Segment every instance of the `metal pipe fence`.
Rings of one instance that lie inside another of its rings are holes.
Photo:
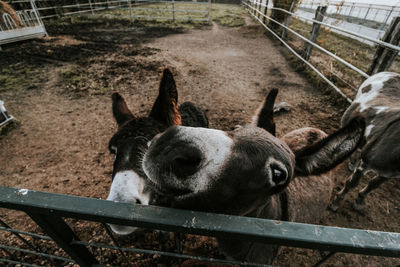
[[[51,266],[59,264],[73,263],[83,266],[100,266],[106,263],[101,255],[105,250],[115,252],[126,267],[131,265],[128,258],[128,253],[158,255],[165,257],[232,264],[238,264],[242,266],[267,266],[267,265],[213,258],[202,256],[184,254],[178,251],[156,250],[137,247],[122,247],[105,224],[108,223],[181,233],[225,238],[255,242],[328,251],[330,256],[338,252],[400,258],[400,234],[396,233],[342,228],[235,216],[172,209],[153,206],[145,206],[126,203],[120,203],[96,199],[40,192],[31,190],[0,187],[0,208],[25,212],[42,229],[45,234],[34,233],[15,229],[0,219],[0,232],[5,232],[17,238],[20,245],[16,246],[17,242],[10,244],[4,244],[5,240],[1,240],[0,251],[0,262],[12,264],[22,264],[26,266],[37,266],[37,257]],[[109,236],[109,242],[83,241],[68,219],[83,220],[100,223],[105,231],[104,237]],[[53,251],[43,250],[44,242],[48,242],[58,245],[63,251],[57,251],[52,245]],[[41,245],[34,245],[35,241]]]
[[[397,45],[363,35],[341,27],[336,26],[322,20],[313,19],[282,8],[275,8],[264,3],[259,4],[253,0],[242,2],[245,7],[254,18],[261,23],[261,25],[273,35],[288,48],[291,52],[308,66],[319,76],[333,88],[349,102],[352,101],[344,92],[323,74],[321,70],[319,70],[308,61],[308,58],[295,51],[284,39],[285,32],[289,32],[294,36],[305,42],[310,47],[314,47],[324,54],[333,59],[337,62],[343,65],[350,70],[358,73],[361,77],[368,78],[370,74],[368,74],[339,56],[318,44],[314,41],[312,39],[316,37],[311,33],[310,37],[303,36],[309,33],[306,31],[292,30],[288,22],[292,16],[304,22],[312,24],[314,29],[314,25],[320,25],[332,30],[340,34],[367,41],[378,46],[396,53],[400,53],[400,47]],[[278,11],[286,14],[288,18],[285,23],[281,23],[275,20],[268,14],[273,11]],[[352,84],[330,70],[327,69],[326,66],[318,66],[328,72],[329,72],[344,84],[356,91],[358,86]],[[281,36],[269,28],[266,23],[266,20],[280,26],[279,27],[283,30]],[[324,18],[324,13],[320,17]],[[265,12],[268,8],[269,12]]]
[[[29,0],[29,5],[25,9],[16,11],[16,17],[14,17],[10,14],[6,13],[0,15],[0,51],[1,49],[1,45],[18,41],[34,38],[47,35],[45,27],[41,19],[37,8],[34,0]]]
[[[148,19],[181,20],[204,21],[209,21],[210,17],[211,0],[186,1],[172,0],[77,0],[73,3],[66,4],[58,3],[55,1],[51,1],[37,0],[40,4],[37,10],[42,14],[41,18],[45,19],[71,15],[77,14],[90,13],[107,10],[119,10],[120,14],[116,12],[107,15],[115,15],[121,17],[136,19]],[[23,4],[27,2],[27,0],[12,1],[13,5]]]
[[[400,15],[400,6],[394,6],[375,4],[368,4],[355,2],[331,1],[325,1],[313,0],[311,1],[302,1],[298,8],[301,10],[313,12],[317,6],[322,5],[328,7],[327,12],[327,16],[336,19],[348,21],[357,24],[362,25],[382,31],[390,24],[393,18]]]

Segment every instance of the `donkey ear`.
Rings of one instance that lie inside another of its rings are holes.
[[[275,136],[276,134],[276,128],[273,115],[274,115],[274,104],[276,97],[278,93],[278,89],[274,88],[269,93],[267,97],[266,97],[258,115],[257,120],[257,126],[266,130],[270,133]]]
[[[118,125],[119,126],[123,125],[126,122],[134,118],[133,114],[132,114],[127,105],[123,97],[118,93],[113,93],[112,96],[112,109],[114,117]]]
[[[350,156],[360,144],[363,138],[365,127],[365,123],[363,119],[357,117],[336,132],[328,136],[324,139],[295,153],[296,162],[295,171],[295,175],[298,176],[317,175],[329,171]]]
[[[169,69],[165,69],[161,80],[159,90],[159,94],[155,102],[151,111],[150,116],[159,121],[169,126],[176,125],[181,125],[181,118],[177,107],[178,97],[178,93],[176,88],[176,84],[172,74]]]

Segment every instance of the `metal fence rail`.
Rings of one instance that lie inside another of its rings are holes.
[[[89,13],[93,14],[96,12],[107,10],[119,10],[121,14],[112,13],[107,15],[114,15],[119,17],[123,17],[135,19],[153,19],[176,20],[209,21],[210,16],[211,0],[193,1],[183,0],[96,0],[78,0],[74,2],[76,3],[63,5],[54,1],[46,2],[42,1],[42,5],[38,7],[38,11],[41,12],[41,18],[44,19],[52,18],[77,14]],[[17,1],[12,1],[12,4],[17,5],[27,3],[28,0],[21,0]]]
[[[156,254],[165,256],[216,262],[234,263],[246,266],[266,266],[259,264],[254,264],[195,256],[165,251],[157,251],[138,248],[122,248],[116,243],[112,245],[81,241],[68,225],[63,218],[71,218],[98,222],[124,225],[175,232],[226,238],[313,249],[323,251],[353,253],[379,256],[400,258],[400,233],[394,233],[323,226],[226,215],[198,212],[114,202],[96,199],[56,194],[14,188],[0,187],[0,207],[26,212],[49,236],[39,235],[13,229],[9,226],[1,227],[0,231],[8,231],[15,235],[28,235],[37,238],[55,242],[70,256],[50,256],[51,260],[77,263],[82,266],[93,266],[102,264],[88,248],[105,248],[118,251],[123,256],[127,252]],[[6,251],[0,261],[7,262],[20,262],[11,251],[16,250],[22,253],[28,253],[43,257],[50,257],[45,253],[31,249],[24,249],[1,245],[0,250]]]
[[[317,26],[323,26],[345,36],[350,36],[357,39],[365,40],[391,52],[397,54],[400,52],[400,47],[396,44],[390,43],[363,35],[341,27],[327,23],[322,20],[324,15],[319,13],[319,11],[316,12],[316,16],[320,16],[320,20],[315,18],[313,19],[294,13],[293,6],[288,10],[280,8],[275,8],[260,0],[244,0],[242,3],[249,12],[256,20],[260,22],[263,27],[273,35],[297,57],[308,66],[350,103],[353,101],[337,86],[323,74],[321,70],[319,70],[309,62],[309,51],[305,51],[301,54],[297,53],[284,39],[285,32],[289,32],[306,43],[306,45],[310,50],[314,47],[324,54],[328,56],[343,65],[348,69],[357,73],[362,77],[367,78],[371,75],[369,69],[367,73],[361,70],[357,67],[328,50],[317,44],[316,37],[318,33],[316,35],[312,32],[309,37],[303,36],[303,32],[300,33],[292,29],[289,22],[291,17],[295,17],[302,21],[312,24],[313,29]],[[269,15],[267,15],[273,11],[278,11],[286,14],[288,19],[283,23],[278,22]],[[333,75],[339,80],[357,92],[357,86],[355,86],[333,72],[323,67],[322,67]],[[282,30],[282,34],[279,34],[267,26],[267,20],[279,26]]]
[[[378,3],[372,4],[362,3],[356,2],[330,1],[312,0],[307,1],[303,1],[298,8],[307,9],[314,9],[320,5],[324,5],[328,6],[327,14],[331,16],[347,20],[350,19],[354,22],[354,19],[359,19],[358,24],[364,24],[369,21],[372,22],[379,22],[380,24],[379,29],[383,30],[391,21],[395,17],[400,15],[400,6],[392,5],[383,5]]]

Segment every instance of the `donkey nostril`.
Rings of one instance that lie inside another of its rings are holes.
[[[142,202],[138,199],[136,199],[136,204],[142,204]]]
[[[194,153],[184,153],[187,155],[181,155],[177,156],[172,160],[171,165],[172,171],[177,177],[182,178],[192,175],[197,172],[202,161],[201,155],[200,155],[196,152]]]
[[[201,158],[191,158],[177,157],[174,159],[174,163],[177,165],[184,166],[196,166],[196,167],[200,164],[201,160]]]

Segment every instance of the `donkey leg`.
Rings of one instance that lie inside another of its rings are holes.
[[[365,202],[365,198],[368,193],[377,188],[384,182],[388,180],[388,178],[380,176],[376,176],[370,181],[369,181],[368,185],[361,190],[360,191],[358,194],[358,197],[353,205],[353,208],[358,211],[363,209]]]
[[[349,190],[354,188],[358,185],[361,178],[364,174],[366,171],[366,167],[365,163],[361,160],[357,163],[357,167],[351,176],[346,181],[344,186],[341,191],[339,191],[330,205],[329,204],[329,209],[333,211],[337,211],[339,203],[343,200],[345,194],[347,194]]]
[[[354,172],[357,167],[357,165],[359,162],[359,161],[361,154],[361,149],[357,149],[350,157],[349,163],[348,165],[348,169],[353,172]]]

